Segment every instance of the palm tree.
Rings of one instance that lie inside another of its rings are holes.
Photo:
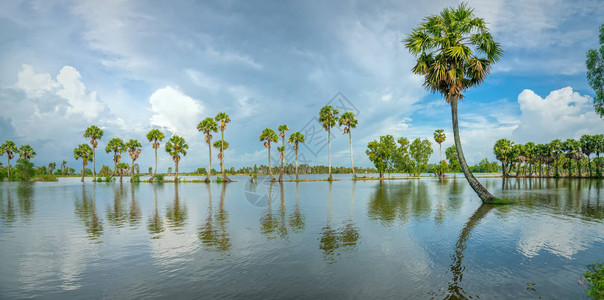
[[[512,151],[513,142],[509,140],[505,139],[500,139],[494,144],[494,148],[493,150],[496,157],[496,158],[502,162],[502,172],[504,177],[508,176],[507,172],[510,171],[505,167],[508,166],[511,151]]]
[[[159,147],[161,142],[165,136],[164,133],[157,129],[152,129],[147,133],[146,137],[149,142],[152,142],[152,147],[155,151],[155,162],[154,167],[153,174],[149,180],[151,183],[156,175],[157,167],[157,150]]]
[[[184,138],[176,135],[173,135],[165,145],[165,151],[172,156],[175,163],[175,183],[178,182],[178,165],[181,158],[181,154],[185,157],[187,153],[186,151],[189,147]]]
[[[595,147],[594,145],[594,150],[599,161],[601,151],[602,152],[604,152],[604,134],[598,134],[593,136]],[[599,167],[600,163],[598,162],[596,165],[596,172],[597,176],[601,176]]]
[[[331,165],[331,135],[330,131],[332,127],[336,125],[338,118],[339,111],[328,105],[321,108],[319,118],[319,122],[321,122],[323,127],[328,133],[328,151],[329,173],[329,180],[332,180]]]
[[[542,171],[544,160],[548,158],[549,153],[548,148],[546,145],[542,144],[537,144],[535,147],[535,156],[537,160],[538,158],[539,170],[539,177],[542,177]]]
[[[559,139],[555,139],[548,144],[549,152],[551,153],[555,167],[555,177],[560,177],[558,161],[560,154],[562,150],[562,143]]]
[[[227,123],[231,122],[229,115],[224,112],[220,112],[214,117],[215,121],[220,121],[219,130],[220,128],[221,134],[221,140],[223,142],[219,145],[227,145],[229,144],[224,141],[224,131],[226,127]],[[220,151],[220,152],[222,156],[221,161],[221,170],[223,178],[224,181],[229,182],[232,180],[227,177],[224,165],[224,152],[222,147]]]
[[[224,150],[227,150],[229,147],[229,143],[223,140],[217,140],[219,141],[215,141],[213,145],[215,149],[216,148],[219,149],[219,152],[217,156],[219,159],[221,164],[221,168],[225,169],[224,168]],[[229,181],[230,181],[231,180],[227,178]],[[228,181],[224,181],[227,182],[229,182]]]
[[[279,135],[281,137],[282,141],[282,147],[278,147],[278,151],[280,152],[281,165],[279,178],[279,182],[283,181],[284,166],[284,162],[285,142],[285,132],[289,130],[288,126],[284,124],[278,127]]]
[[[580,139],[582,153],[586,155],[588,160],[588,164],[589,176],[592,177],[592,173],[590,157],[591,153],[595,152],[595,140],[594,136],[590,135],[582,135]]]
[[[7,154],[7,159],[8,177],[9,182],[11,178],[11,169],[10,160],[14,158],[14,154],[19,151],[18,150],[16,145],[13,141],[7,140],[0,147],[0,156],[6,154]]]
[[[562,149],[565,153],[566,151],[566,156],[568,160],[568,177],[572,177],[572,163],[573,159],[578,161],[577,157],[582,155],[580,151],[580,145],[581,145],[579,141],[572,139],[566,139],[562,144]],[[579,177],[581,176],[580,169],[580,164],[578,164],[578,171]]]
[[[498,199],[488,192],[473,175],[466,163],[460,140],[457,112],[458,101],[464,98],[463,92],[469,88],[476,86],[485,80],[490,71],[491,65],[500,59],[503,54],[500,44],[494,41],[483,19],[475,17],[472,10],[463,2],[456,8],[445,8],[440,14],[427,17],[404,41],[411,54],[418,57],[417,63],[411,71],[425,77],[424,85],[430,92],[440,92],[451,107],[455,143],[458,154],[459,161],[465,176],[472,188],[485,203],[495,203]],[[487,57],[479,57],[475,54],[481,54]]]
[[[96,149],[98,145],[98,141],[96,140],[100,140],[103,136],[103,130],[98,127],[94,125],[92,125],[86,129],[85,132],[83,136],[86,138],[90,138],[90,144],[92,145],[93,153],[92,160],[93,158],[93,182],[97,181],[96,180],[95,156],[95,149]]]
[[[89,161],[93,161],[94,157],[94,150],[89,145],[85,144],[81,144],[76,148],[74,150],[74,157],[76,160],[80,158],[82,159],[82,175],[81,182],[84,182],[85,166],[89,164],[88,163]],[[94,143],[93,146],[94,148]]]
[[[20,146],[18,151],[21,159],[25,159],[26,161],[30,161],[36,154],[36,153],[33,148],[29,145],[23,145],[21,146]]]
[[[353,174],[353,178],[356,178],[356,172],[354,168],[353,161],[353,151],[351,135],[351,130],[352,128],[356,128],[356,126],[358,122],[355,118],[355,117],[354,113],[350,112],[344,112],[339,119],[339,126],[344,126],[344,129],[343,134],[349,133],[350,154],[351,166]]]
[[[67,164],[66,160],[63,160],[61,164],[61,171],[62,175],[66,175],[66,166],[67,168],[66,164]]]
[[[50,162],[52,163],[49,163],[48,168],[48,172],[51,176],[52,175],[55,168],[56,168],[56,164],[55,162]]]
[[[130,168],[131,169],[131,173],[134,174],[134,168],[136,159],[138,158],[142,150],[139,148],[143,146],[142,145],[139,141],[134,139],[130,139],[125,145],[127,147],[129,155],[132,160],[132,164]]]
[[[117,170],[116,165],[120,162],[121,158],[121,153],[126,152],[127,148],[123,141],[119,138],[113,138],[111,139],[110,139],[105,149],[106,153],[114,152],[113,153],[114,170],[112,176],[115,175],[115,174]]]
[[[261,141],[265,141],[264,145],[268,150],[268,164],[269,174],[270,176],[272,181],[275,181],[275,179],[272,172],[271,163],[271,158],[270,154],[271,146],[271,142],[277,143],[279,139],[277,134],[272,129],[268,128],[267,128],[265,129],[264,129],[259,137],[260,142]]]
[[[123,162],[121,162],[117,164],[116,167],[119,173],[120,177],[120,183],[121,183],[123,178],[123,174],[125,170],[130,169],[130,165],[129,167],[128,164]]]
[[[197,127],[198,131],[200,131],[204,133],[205,137],[205,141],[208,146],[209,150],[209,166],[207,172],[206,182],[210,182],[211,162],[211,147],[212,149],[211,141],[213,137],[211,133],[213,132],[217,132],[218,130],[218,126],[216,122],[210,117],[207,117],[207,118],[200,122]]]
[[[302,133],[298,132],[295,132],[290,135],[288,142],[290,144],[294,144],[292,148],[295,150],[295,164],[296,180],[299,180],[298,175],[298,155],[299,143],[305,143],[305,137]]]
[[[439,148],[440,158],[439,164],[441,164],[443,160],[442,157],[442,143],[445,141],[446,137],[445,132],[444,134],[444,129],[437,129],[434,133],[434,140],[439,144]],[[441,177],[445,176],[442,168],[439,175]]]

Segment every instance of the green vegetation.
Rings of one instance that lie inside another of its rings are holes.
[[[139,141],[134,139],[130,139],[125,145],[128,151],[130,157],[132,161],[132,166],[131,164],[130,170],[131,174],[135,174],[135,162],[138,158],[142,150],[139,148],[143,146],[142,145]]]
[[[449,169],[447,163],[446,165],[446,161],[443,161],[442,154],[442,144],[445,140],[446,139],[446,135],[444,133],[444,129],[436,129],[434,133],[434,140],[439,144],[439,148],[440,158],[437,173],[438,173],[440,177],[444,177],[444,173]]]
[[[458,101],[464,98],[464,92],[469,88],[479,85],[489,74],[492,64],[500,59],[503,54],[500,44],[494,41],[483,19],[474,16],[473,10],[463,3],[456,8],[446,8],[438,15],[428,16],[404,41],[406,47],[412,55],[417,56],[417,63],[411,70],[416,74],[424,76],[424,87],[434,93],[440,93],[451,107],[454,138],[459,161],[466,178],[473,189],[485,203],[492,203],[497,199],[484,188],[472,174],[465,160],[462,149],[458,123],[457,110]],[[484,55],[486,57],[480,57],[476,54]]]
[[[82,159],[82,167],[81,178],[81,182],[84,182],[85,168],[86,165],[88,165],[88,162],[93,161],[94,153],[92,148],[86,144],[81,144],[76,148],[74,150],[74,156],[75,160]]]
[[[170,139],[165,146],[165,150],[168,154],[172,156],[172,158],[175,163],[175,181],[178,182],[178,167],[181,156],[186,156],[187,152],[186,151],[189,147],[184,138],[176,135],[173,135]]]
[[[579,140],[571,139],[567,139],[563,142],[558,139],[556,139],[546,144],[537,144],[530,142],[523,144],[515,144],[511,141],[506,139],[501,139],[496,142],[493,149],[495,156],[501,163],[501,168],[505,177],[510,176],[511,172],[515,171],[515,176],[525,176],[532,177],[534,173],[539,177],[549,177],[552,171],[554,171],[554,176],[559,177],[564,175],[560,173],[560,166],[566,166],[566,176],[571,177],[575,175],[581,177],[587,173],[589,177],[601,177],[600,169],[603,163],[600,153],[604,151],[604,134],[596,135],[583,135]],[[590,156],[595,153],[597,157],[592,160]],[[595,174],[591,171],[596,168]]]
[[[157,172],[157,150],[160,146],[160,142],[162,141],[165,136],[164,133],[157,129],[152,129],[147,133],[146,137],[149,142],[152,142],[152,147],[155,151],[155,162],[153,171],[153,175],[150,177],[149,182],[152,182]]]
[[[280,153],[279,158],[280,156],[281,163],[279,179],[278,181],[281,182],[283,181],[284,164],[285,152],[285,141],[286,131],[289,131],[289,127],[287,125],[283,124],[278,127],[279,135],[281,138],[282,142],[282,146],[277,148]]]
[[[298,132],[295,132],[290,135],[288,142],[290,144],[295,144],[291,147],[295,152],[295,166],[296,180],[299,180],[298,163],[298,155],[299,143],[305,143],[305,137],[302,133]],[[354,167],[352,171],[354,175]]]
[[[14,158],[14,155],[17,151],[17,147],[15,143],[13,141],[7,140],[0,147],[0,156],[3,156],[5,153],[7,156],[8,179],[11,180],[11,167],[10,160]]]
[[[211,141],[213,137],[211,133],[213,132],[217,132],[218,130],[218,126],[216,122],[210,117],[207,117],[207,118],[200,122],[197,127],[198,131],[199,131],[204,133],[205,141],[208,146],[209,152],[209,163],[207,176],[205,180],[206,182],[210,182],[210,170],[212,170],[211,163],[211,156],[212,158],[211,152],[212,146]]]
[[[127,148],[123,141],[119,138],[114,138],[110,139],[106,147],[105,148],[106,153],[114,152],[113,153],[113,159],[112,159],[114,163],[113,175],[115,175],[117,171],[117,164],[120,162],[121,158],[121,153],[124,153],[127,149]]]
[[[407,138],[401,137],[395,142],[394,137],[389,134],[369,143],[366,150],[369,160],[373,162],[379,174],[380,178],[383,178],[383,173],[403,172],[417,176],[426,170],[430,156],[433,151],[429,140],[417,138],[410,143]]]
[[[602,117],[604,117],[604,24],[600,26],[599,41],[600,49],[589,49],[586,55],[587,79],[589,84],[595,92],[596,94],[593,100],[594,110]]]
[[[268,172],[270,175],[272,181],[275,181],[272,170],[271,165],[271,158],[270,154],[271,146],[271,142],[276,143],[279,141],[278,137],[274,130],[273,130],[269,128],[265,128],[260,135],[259,138],[260,141],[264,141],[264,146],[267,148],[268,152]]]
[[[604,263],[597,264],[587,265],[587,270],[584,274],[584,279],[587,283],[589,290],[584,291],[590,296],[595,299],[604,299]]]
[[[96,149],[98,145],[98,141],[96,140],[100,140],[103,136],[103,131],[98,127],[94,125],[92,125],[86,129],[85,132],[83,136],[86,138],[90,138],[90,143],[92,146],[92,150],[93,150],[92,154],[93,168],[93,180],[96,180],[95,154],[95,149]]]

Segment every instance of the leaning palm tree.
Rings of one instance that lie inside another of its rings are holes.
[[[329,175],[328,179],[332,181],[331,164],[331,135],[330,131],[332,127],[336,125],[338,118],[339,111],[328,105],[321,108],[319,116],[319,122],[321,122],[323,127],[328,133],[328,161],[329,165],[328,169],[329,171]]]
[[[355,177],[356,179],[356,172],[354,168],[353,159],[353,151],[351,134],[351,130],[352,128],[356,128],[356,126],[358,122],[355,118],[354,113],[350,112],[344,112],[339,119],[339,126],[344,126],[343,134],[349,133],[350,154],[351,166],[354,179]]]
[[[152,182],[156,175],[157,167],[157,150],[159,147],[161,142],[165,136],[164,133],[157,129],[152,129],[147,133],[146,137],[149,142],[152,142],[152,147],[155,151],[155,161],[153,173],[148,182]]]
[[[272,181],[275,181],[275,179],[272,172],[271,163],[271,158],[270,154],[271,146],[271,142],[277,143],[279,139],[277,133],[276,135],[275,131],[269,128],[265,128],[267,129],[264,129],[259,137],[259,141],[264,141],[264,145],[268,150],[268,164],[269,174],[271,178]]]
[[[281,165],[280,169],[279,182],[283,181],[284,166],[284,162],[285,142],[285,136],[286,136],[285,132],[289,130],[288,126],[284,124],[278,127],[279,135],[281,137],[282,141],[282,147],[278,147],[278,151],[280,152]]]
[[[0,147],[0,156],[6,154],[7,154],[7,160],[8,176],[8,180],[12,179],[11,178],[11,169],[10,160],[14,158],[14,154],[18,152],[17,146],[16,145],[13,141],[7,140]]]
[[[463,3],[456,8],[446,8],[438,15],[429,16],[406,38],[404,42],[410,53],[418,58],[416,65],[411,69],[415,73],[424,76],[424,87],[430,91],[441,93],[447,103],[451,104],[452,119],[455,143],[459,161],[465,176],[471,186],[484,203],[493,203],[498,201],[473,175],[465,160],[460,140],[457,111],[458,101],[464,98],[463,92],[469,88],[476,86],[485,80],[493,63],[499,60],[503,54],[500,44],[494,41],[483,19],[474,16],[473,10]]]
[[[127,147],[129,155],[132,160],[132,164],[130,168],[131,172],[131,174],[134,174],[134,170],[135,162],[138,158],[142,150],[139,148],[143,146],[142,145],[139,141],[134,139],[130,139],[125,145]]]
[[[229,143],[223,140],[219,140],[215,142],[214,141],[213,147],[219,149],[219,152],[217,156],[219,158],[221,166],[221,169],[224,170],[224,150],[227,150],[229,147]],[[224,180],[226,181],[224,182],[228,182],[231,180],[227,178],[229,181]]]
[[[90,144],[92,145],[93,153],[92,157],[93,165],[93,182],[97,181],[96,180],[95,156],[95,149],[96,149],[98,145],[98,141],[96,140],[100,140],[103,136],[103,130],[98,127],[94,125],[92,125],[86,129],[84,134],[83,136],[87,138],[90,138]]]
[[[113,152],[113,156],[114,168],[112,177],[117,171],[117,163],[119,163],[121,159],[121,153],[124,153],[127,149],[127,148],[123,141],[119,138],[113,138],[111,139],[110,139],[106,147],[105,148],[106,153],[107,153]]]
[[[30,161],[36,154],[36,153],[33,148],[29,145],[23,145],[21,146],[20,146],[18,151],[21,159],[25,159],[26,161]]]
[[[85,166],[88,165],[88,162],[93,161],[94,155],[94,150],[89,145],[85,144],[81,144],[76,148],[74,150],[74,158],[77,160],[81,158],[82,160],[82,173],[81,182],[84,182]]]
[[[176,135],[173,135],[165,145],[165,151],[172,156],[175,163],[175,183],[178,182],[178,165],[181,158],[181,154],[185,157],[187,153],[186,151],[189,147],[184,138]]]
[[[305,143],[305,137],[302,133],[298,132],[295,132],[290,135],[288,142],[290,144],[294,144],[292,148],[295,150],[295,164],[296,180],[299,180],[298,175],[298,155],[299,143]]]
[[[216,122],[210,117],[207,117],[207,118],[200,122],[197,127],[198,130],[204,133],[205,137],[205,141],[208,146],[209,150],[209,164],[207,172],[206,182],[210,182],[211,164],[211,150],[212,146],[211,141],[213,137],[211,133],[213,132],[217,132],[218,130],[218,126]]]
[[[226,128],[227,122],[228,124],[231,120],[229,116],[229,115],[224,112],[220,112],[214,117],[215,121],[219,121],[220,123],[219,128],[221,132],[221,141],[222,141],[221,145],[227,145],[229,144],[224,141],[224,131]],[[224,166],[224,152],[222,147],[220,151],[222,156],[221,163],[221,170],[224,182],[225,181],[230,183],[231,179],[227,177],[226,172]]]

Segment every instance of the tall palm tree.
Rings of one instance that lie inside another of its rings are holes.
[[[328,152],[329,174],[329,180],[332,180],[331,165],[331,135],[330,131],[332,127],[336,125],[338,118],[339,111],[328,105],[321,108],[319,116],[319,122],[321,122],[323,127],[328,133]]]
[[[138,158],[142,150],[139,148],[143,146],[142,145],[138,140],[134,139],[130,139],[125,145],[127,147],[129,155],[132,160],[132,164],[130,168],[131,169],[131,173],[134,174],[134,170],[135,162]]]
[[[147,133],[146,137],[149,142],[152,142],[152,147],[155,151],[155,162],[154,167],[153,174],[149,180],[149,182],[152,182],[156,175],[157,167],[157,150],[159,147],[161,142],[165,136],[164,133],[157,129],[152,129]]]
[[[181,154],[185,157],[187,153],[186,151],[189,147],[184,138],[176,135],[173,135],[165,145],[165,151],[172,156],[175,163],[175,183],[179,182],[178,181],[178,165],[181,158]]]
[[[55,162],[50,162],[52,163],[49,163],[48,168],[48,172],[51,176],[52,175],[55,168],[56,168],[56,164]]]
[[[81,182],[84,182],[85,166],[89,164],[88,163],[89,161],[93,161],[94,155],[94,150],[89,145],[85,144],[81,144],[76,148],[74,150],[74,158],[77,160],[81,158],[82,160],[82,173]]]
[[[208,146],[209,150],[209,166],[207,172],[206,182],[210,182],[211,164],[211,147],[212,149],[211,141],[213,137],[211,133],[213,132],[217,132],[218,130],[218,126],[216,122],[210,117],[207,117],[207,118],[200,122],[197,127],[198,131],[200,131],[204,133],[205,137],[205,141]]]
[[[595,152],[595,139],[593,135],[582,135],[580,139],[582,153],[586,156],[587,156],[588,162],[588,166],[589,176],[592,177],[592,173],[590,157],[591,153]]]
[[[282,141],[282,147],[278,147],[278,151],[280,152],[281,165],[280,169],[279,182],[283,181],[284,166],[284,162],[285,142],[285,136],[286,136],[285,132],[289,130],[288,126],[284,124],[278,127],[279,135],[281,137]]]
[[[224,112],[220,112],[214,117],[215,121],[219,121],[220,123],[219,128],[221,132],[221,139],[222,143],[219,145],[227,145],[229,144],[224,141],[224,129],[225,131],[227,125],[231,120],[229,116],[229,115]],[[224,182],[229,182],[232,180],[227,177],[224,165],[224,148],[221,148],[220,152],[222,156],[221,163],[221,170]]]
[[[219,141],[215,141],[213,145],[215,149],[216,148],[219,149],[219,152],[217,156],[219,158],[221,166],[221,167],[224,171],[224,151],[228,149],[229,148],[229,144],[227,141],[221,140],[217,140]],[[231,180],[227,178],[229,181],[225,181],[225,182],[229,182]]]
[[[290,144],[294,144],[292,148],[295,150],[295,164],[296,180],[299,180],[298,173],[298,155],[299,143],[305,143],[305,137],[302,133],[298,132],[295,132],[290,135],[288,142]]]
[[[436,129],[434,133],[434,140],[439,144],[440,150],[440,161],[442,161],[442,143],[445,141],[446,137],[445,132],[444,134],[444,129]]]
[[[8,178],[9,182],[11,179],[11,169],[10,160],[14,158],[14,154],[18,152],[18,149],[16,145],[13,141],[7,140],[0,147],[0,156],[7,154],[7,158]]]
[[[264,129],[259,137],[259,141],[264,141],[264,145],[268,150],[268,164],[269,174],[271,178],[272,181],[275,181],[275,179],[272,172],[271,163],[271,158],[270,154],[271,146],[271,142],[277,143],[279,139],[277,133],[276,135],[275,131],[269,128],[265,128],[267,129]]]
[[[36,154],[36,153],[33,148],[29,145],[21,145],[18,151],[21,159],[25,159],[26,161],[30,161]]]
[[[339,126],[344,126],[343,134],[349,133],[350,154],[351,166],[353,174],[353,178],[356,178],[356,172],[354,168],[353,161],[353,151],[351,134],[351,130],[352,128],[356,128],[357,123],[358,125],[358,120],[355,119],[355,117],[354,113],[350,112],[344,112],[339,119]]]
[[[96,182],[96,178],[95,157],[95,149],[96,149],[98,145],[98,141],[96,140],[100,140],[103,136],[103,130],[98,127],[94,125],[92,125],[86,129],[85,132],[83,136],[86,138],[90,138],[90,144],[92,145],[93,153],[93,157],[92,155],[93,161],[93,182]]]
[[[463,153],[459,132],[457,109],[458,101],[464,98],[463,92],[469,88],[479,85],[488,76],[492,64],[500,59],[503,54],[500,44],[494,41],[483,19],[474,16],[473,10],[463,3],[456,8],[445,8],[440,14],[427,17],[404,41],[411,54],[418,57],[417,63],[411,71],[425,77],[424,86],[428,91],[441,93],[447,103],[451,104],[452,119],[455,143],[458,154],[459,161],[465,176],[472,188],[485,203],[496,203],[498,199],[488,192],[473,175],[466,162]]]
[[[558,139],[556,139],[551,141],[548,145],[549,151],[551,154],[553,161],[555,165],[555,177],[559,177],[560,176],[559,169],[559,162],[558,162],[562,148],[562,142]]]
[[[117,169],[116,167],[117,163],[119,163],[121,159],[121,155],[120,154],[126,152],[127,148],[123,141],[119,138],[113,138],[111,139],[110,139],[106,147],[105,148],[106,153],[114,152],[113,153],[114,170],[112,176],[116,174]]]
[[[67,168],[66,164],[67,164],[66,160],[63,160],[61,164],[61,171],[62,175],[66,175],[66,170],[67,172],[66,168]]]

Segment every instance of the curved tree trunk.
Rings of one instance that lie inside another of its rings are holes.
[[[207,172],[207,176],[205,181],[209,183],[210,182],[211,170],[211,147],[212,149],[211,144],[212,143],[208,144],[209,148],[209,166]]]
[[[353,150],[351,136],[351,130],[349,129],[348,133],[349,133],[350,151],[351,169],[352,167],[353,178],[356,178],[356,174],[353,163]]]
[[[483,202],[484,203],[493,203],[498,199],[490,193],[487,189],[482,186],[478,180],[474,177],[467,164],[464,156],[462,148],[460,139],[458,122],[457,111],[457,100],[450,101],[451,107],[453,128],[454,132],[454,138],[457,152],[458,156],[458,160],[462,168],[462,170],[467,180],[472,188],[478,195]]]
[[[331,180],[332,180],[331,165],[331,141],[330,128],[332,127],[329,127],[328,130],[328,165],[329,175],[328,179]]]

